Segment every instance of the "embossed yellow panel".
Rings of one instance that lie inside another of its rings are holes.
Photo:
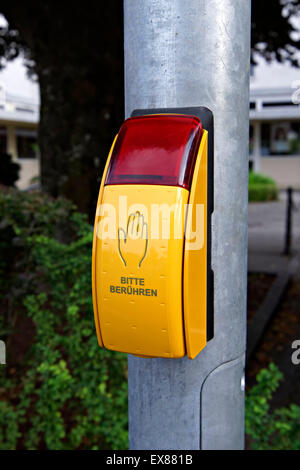
[[[145,356],[180,357],[185,354],[182,308],[182,267],[184,224],[184,206],[188,201],[189,194],[186,189],[166,186],[114,185],[104,187],[102,202],[103,211],[98,221],[97,232],[96,269],[97,275],[96,279],[99,319],[101,326],[101,336],[105,348]],[[111,216],[104,206],[115,207],[115,238],[106,237],[110,228],[107,221]],[[125,199],[129,210],[129,216],[119,222],[122,217],[120,210]],[[170,234],[166,225],[164,234],[163,220],[170,216]],[[176,210],[168,211],[173,205]],[[162,200],[166,206],[161,206]]]
[[[208,224],[208,134],[197,117],[190,115],[163,114],[129,118],[123,125],[113,144],[105,169],[100,188],[94,230],[92,271],[94,315],[99,345],[108,349],[148,357],[178,358],[186,354],[192,359],[206,346],[209,330],[207,321],[208,305],[212,306],[212,296],[207,301],[207,294],[209,290],[210,262],[208,258],[210,218]]]
[[[202,138],[194,171],[193,179],[191,187],[187,220],[186,237],[183,267],[184,273],[184,314],[187,354],[192,360],[206,346],[207,340],[207,230],[207,133],[205,130]],[[192,223],[200,219],[198,230],[198,240],[196,240],[195,228]]]

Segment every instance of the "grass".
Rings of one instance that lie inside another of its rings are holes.
[[[249,173],[249,202],[255,202],[272,201],[278,199],[278,189],[276,184],[274,180],[268,176],[257,173],[250,172]]]

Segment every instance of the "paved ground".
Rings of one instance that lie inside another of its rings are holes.
[[[283,270],[288,270],[300,277],[300,192],[294,192],[293,198],[294,202],[292,233],[292,256],[282,256],[284,246],[286,211],[286,192],[280,192],[280,201],[264,203],[253,203],[249,204],[248,230],[248,267],[249,271],[258,272],[279,272]]]
[[[293,248],[290,256],[283,256],[286,210],[286,192],[281,192],[279,202],[249,204],[248,267],[249,271],[255,272],[274,273],[284,275],[283,271],[287,271],[292,274],[295,280],[300,281],[300,191],[294,193],[294,203],[292,232]],[[300,339],[300,334],[298,318],[299,312],[299,297],[293,293],[285,297],[279,313],[278,311],[262,338],[262,343],[268,338],[272,348],[271,352],[267,347],[259,349],[250,361],[248,368],[256,361],[260,364],[264,354],[268,359],[271,355],[272,359],[283,373],[284,379],[274,394],[271,404],[272,409],[289,405],[293,403],[300,405],[300,388],[299,373],[300,367],[292,364],[291,357],[293,350],[291,346],[294,339]],[[284,346],[276,338],[282,337],[283,331],[288,332],[291,327],[291,336]],[[291,320],[286,321],[289,314],[296,318],[293,324]],[[298,285],[294,283],[294,288]]]

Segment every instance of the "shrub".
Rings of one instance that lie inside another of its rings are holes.
[[[127,449],[127,366],[126,355],[105,350],[98,347],[94,326],[91,293],[91,262],[92,228],[86,221],[84,216],[76,212],[70,203],[62,199],[53,200],[40,193],[23,193],[13,190],[0,193],[0,293],[1,297],[0,338],[6,340],[7,352],[7,366],[0,366],[0,449]]]
[[[276,183],[272,179],[267,176],[263,175],[257,173],[249,172],[249,202],[255,202],[277,200],[278,198],[278,189]]]
[[[0,155],[0,184],[7,186],[14,186],[14,183],[18,180],[19,176],[20,165],[12,161],[12,159],[11,155],[5,153]]]
[[[282,374],[272,362],[267,369],[261,370],[257,377],[257,384],[250,389],[246,396],[246,417],[245,421],[246,427],[246,432],[249,436],[251,440],[251,447],[255,450],[300,450],[300,406],[294,405],[293,404],[286,408],[281,408],[270,412],[270,401],[274,392],[277,388],[282,377]]]

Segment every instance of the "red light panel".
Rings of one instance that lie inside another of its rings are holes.
[[[176,115],[169,115],[149,115],[130,118],[125,121],[122,126],[115,144],[107,174],[105,184],[145,184],[179,186],[190,189],[194,166],[203,130],[201,122],[196,116]]]

